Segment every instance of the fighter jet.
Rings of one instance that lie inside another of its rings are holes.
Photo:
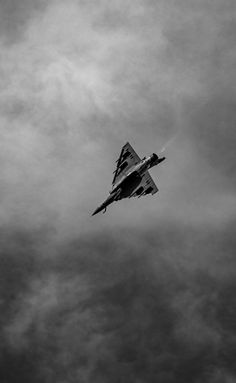
[[[148,157],[141,159],[129,143],[127,142],[123,147],[117,162],[116,170],[113,173],[114,175],[112,183],[112,189],[107,199],[93,212],[92,216],[102,211],[105,213],[107,206],[114,202],[125,198],[140,197],[149,194],[155,194],[158,190],[158,189],[148,171],[149,169],[165,160],[165,157],[160,158],[154,153]]]

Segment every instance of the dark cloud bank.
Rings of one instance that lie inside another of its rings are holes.
[[[232,269],[236,267],[233,257],[235,239],[229,229],[225,241],[231,244],[231,256],[228,247],[219,237],[215,239],[215,233],[204,234],[198,244],[191,239],[200,235],[195,229],[184,232],[168,225],[158,227],[145,233],[130,232],[130,239],[122,242],[125,232],[107,232],[80,238],[61,247],[55,259],[40,261],[34,245],[43,239],[40,233],[15,233],[2,238],[1,288],[2,292],[1,381],[13,382],[20,381],[49,382],[53,381],[66,382],[128,382],[132,381],[145,382],[161,381],[166,382],[233,382],[235,378],[235,288],[235,274],[231,275],[228,268],[224,270],[225,259],[211,257],[216,248],[219,255],[227,247],[227,257]],[[138,233],[140,244],[138,248],[133,245]],[[201,266],[192,256],[201,258]]]
[[[233,383],[236,379],[236,353],[235,168],[235,55],[233,47],[235,40],[234,1],[200,1],[160,2],[127,1],[95,2],[69,1],[66,5],[60,1],[44,2],[0,2],[1,18],[1,70],[0,115],[1,122],[0,269],[0,381],[6,383],[22,382],[95,383],[150,382],[173,383]],[[104,195],[118,148],[127,140],[131,140],[143,154],[176,134],[177,138],[168,150],[168,161],[159,172],[158,184],[161,190],[157,199],[132,201],[112,207],[106,215],[91,219],[89,214]]]

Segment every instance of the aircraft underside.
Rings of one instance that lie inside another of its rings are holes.
[[[127,176],[124,180],[120,186],[120,188],[119,199],[128,198],[138,186],[141,182],[142,181],[142,177],[138,172],[134,172]]]
[[[113,173],[114,175],[112,183],[113,188],[108,197],[94,212],[92,216],[102,211],[106,211],[107,206],[114,202],[125,198],[138,197],[155,194],[158,190],[158,189],[148,170],[152,167],[163,161],[165,158],[160,158],[154,153],[148,157],[144,157],[142,161],[135,151],[129,143],[126,143],[123,147],[117,162],[116,170]]]

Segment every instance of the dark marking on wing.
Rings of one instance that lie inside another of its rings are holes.
[[[143,186],[139,187],[137,191],[136,190],[135,195],[139,195],[143,192],[144,188],[142,187]]]
[[[133,157],[129,151],[126,151],[122,157],[121,163],[122,162],[124,161],[130,156],[132,159]]]
[[[153,187],[148,187],[148,188],[145,192],[145,194],[149,194],[153,191]]]
[[[128,162],[126,161],[124,162],[120,165],[119,170],[117,175],[118,175],[128,166]]]

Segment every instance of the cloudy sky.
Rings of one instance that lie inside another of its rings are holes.
[[[0,0],[0,242],[0,306],[0,381],[8,383],[52,383],[150,383],[234,383],[236,379],[236,307],[235,303],[236,273],[236,192],[236,76],[236,5],[234,0],[87,0]],[[160,190],[156,196],[124,201],[110,206],[106,214],[91,217],[91,213],[105,199],[110,188],[115,163],[121,148],[128,140],[141,156],[165,149],[166,161],[150,171]]]

